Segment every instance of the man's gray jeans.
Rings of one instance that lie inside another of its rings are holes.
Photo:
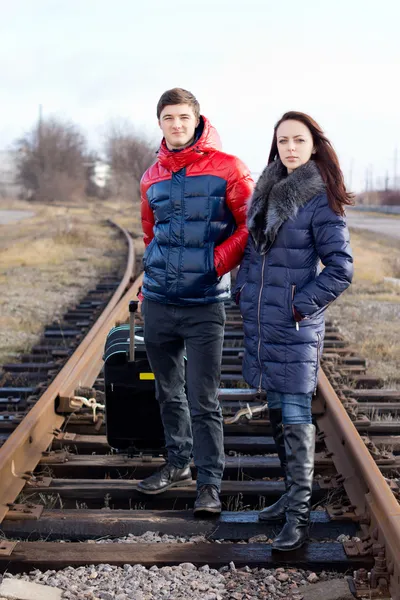
[[[214,303],[205,305],[185,306],[167,305],[151,301],[145,298],[142,305],[142,312],[144,319],[144,337],[148,358],[156,380],[156,392],[159,403],[164,429],[168,454],[168,462],[178,468],[182,468],[188,465],[193,455],[195,465],[197,469],[197,487],[207,484],[213,484],[220,490],[224,464],[223,418],[218,397],[225,318],[225,309],[223,303]],[[186,371],[187,398],[185,391],[185,354],[187,358]]]

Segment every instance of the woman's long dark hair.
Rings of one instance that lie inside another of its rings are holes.
[[[291,111],[284,114],[280,120],[275,124],[273,139],[269,156],[268,165],[279,157],[277,139],[277,130],[281,123],[288,120],[294,120],[299,121],[305,125],[311,132],[316,153],[312,155],[310,160],[314,160],[318,166],[323,180],[326,185],[328,200],[330,206],[335,213],[342,215],[344,214],[344,205],[352,205],[354,196],[352,193],[346,191],[343,174],[340,168],[337,155],[330,142],[324,134],[321,128],[311,117],[304,113]]]

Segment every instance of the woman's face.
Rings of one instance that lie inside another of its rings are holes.
[[[308,127],[301,122],[296,120],[286,120],[280,124],[277,130],[277,144],[279,157],[286,168],[287,167],[288,173],[292,173],[295,169],[308,162],[311,156],[315,152],[312,135]]]

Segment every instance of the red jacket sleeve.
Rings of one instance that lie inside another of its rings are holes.
[[[141,217],[144,243],[147,248],[154,236],[153,230],[154,224],[154,215],[152,210],[149,204],[146,192],[146,186],[142,179],[140,184],[141,198]]]
[[[228,178],[226,197],[227,204],[235,219],[237,227],[234,233],[220,245],[216,247],[214,257],[214,265],[218,275],[221,276],[229,272],[240,263],[244,253],[248,237],[248,232],[246,224],[247,210],[247,203],[252,194],[254,184],[249,170],[239,159],[235,159],[234,167]]]

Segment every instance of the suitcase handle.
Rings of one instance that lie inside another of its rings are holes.
[[[137,311],[139,302],[134,300],[129,302],[129,312],[130,334],[129,359],[132,363],[135,359],[135,314]]]

